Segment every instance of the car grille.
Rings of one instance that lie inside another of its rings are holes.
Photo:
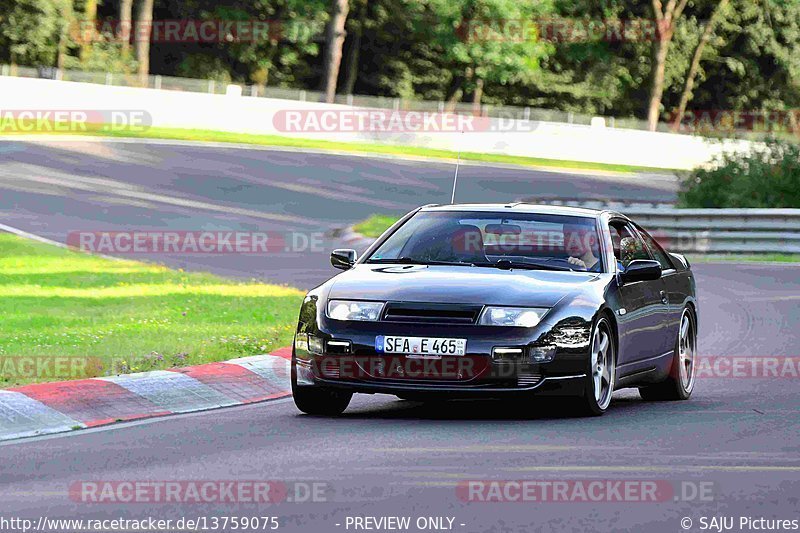
[[[534,372],[526,371],[520,371],[517,377],[517,385],[520,387],[528,387],[533,386],[539,383],[542,378],[540,374]]]
[[[483,307],[475,305],[447,304],[389,302],[386,306],[382,320],[389,322],[441,323],[448,324],[475,324]]]

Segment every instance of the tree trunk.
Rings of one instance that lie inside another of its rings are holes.
[[[463,86],[466,80],[466,77],[462,75],[458,75],[452,79],[445,96],[446,108],[448,110],[453,110],[458,102],[459,102],[463,94]]]
[[[68,52],[67,48],[69,41],[71,27],[73,29],[75,22],[74,13],[71,4],[62,4],[60,6],[59,11],[62,21],[61,32],[60,30],[56,62],[56,66],[59,71],[63,71],[66,58]]]
[[[341,92],[345,94],[352,94],[358,77],[358,69],[360,57],[360,50],[364,24],[366,20],[367,6],[367,0],[358,3],[358,18],[352,33],[352,42],[349,43],[347,57],[345,64],[345,74],[343,86]]]
[[[483,94],[484,80],[479,77],[476,81],[476,86],[473,95],[473,105],[480,111],[481,102]]]
[[[323,62],[323,69],[322,88],[326,102],[330,103],[334,102],[339,72],[342,56],[342,50],[346,34],[345,25],[349,9],[348,0],[332,0],[333,4],[332,14],[327,26],[326,33],[326,44]]]
[[[154,0],[142,0],[138,13],[136,29],[135,35],[136,55],[138,66],[139,83],[143,86],[148,86],[150,44],[152,27]]]
[[[120,4],[119,19],[119,26],[118,37],[120,42],[123,55],[129,54],[131,29],[133,0],[121,0]]]
[[[657,129],[659,114],[664,91],[665,71],[669,48],[674,34],[676,24],[689,0],[667,0],[667,5],[662,7],[662,0],[651,0],[657,26],[656,31],[656,37],[653,48],[653,67],[650,94],[648,105],[648,129],[653,132]]]
[[[693,95],[692,93],[696,76],[698,72],[703,52],[705,47],[710,40],[720,15],[730,0],[720,0],[706,25],[693,55],[692,61],[685,81],[678,108],[675,115],[672,128],[676,132],[679,128],[689,102]]]
[[[800,135],[800,120],[798,120],[798,110],[788,110],[787,113],[791,131],[792,134],[796,135]]]
[[[80,58],[82,62],[86,61],[94,42],[96,33],[97,0],[86,0],[84,11],[84,18],[82,26],[82,38],[80,54]]]
[[[64,64],[66,59],[67,51],[67,45],[68,27],[64,27],[61,31],[59,37],[59,41],[56,62],[56,68],[60,70],[64,70]]]
[[[660,108],[664,90],[664,85],[666,62],[670,41],[659,38],[654,45],[654,61],[652,81],[648,109],[648,127],[649,131],[656,131],[660,112]]]

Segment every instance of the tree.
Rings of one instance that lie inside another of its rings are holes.
[[[656,21],[656,35],[654,40],[653,49],[652,79],[647,114],[648,127],[650,131],[655,131],[657,127],[664,90],[664,79],[669,49],[675,30],[676,24],[685,9],[688,0],[668,0],[664,7],[661,0],[652,0],[652,7]]]
[[[0,60],[14,64],[33,65],[53,65],[56,60],[62,27],[60,14],[64,8],[61,2],[53,0],[0,0]]]
[[[131,29],[132,15],[133,0],[120,0],[119,19],[119,35],[118,35],[121,46],[122,54],[129,54]]]
[[[70,33],[75,23],[75,16],[73,2],[70,0],[58,0],[58,6],[60,21],[60,27],[58,39],[57,57],[56,62],[56,67],[60,70],[64,70],[69,47],[72,42]]]
[[[159,11],[171,19],[190,19],[220,21],[240,21],[246,25],[255,20],[266,26],[266,31],[260,32],[256,38],[209,43],[178,45],[185,50],[182,60],[176,65],[155,55],[153,61],[159,61],[158,68],[180,76],[274,87],[287,87],[307,89],[320,86],[320,70],[318,66],[328,17],[326,11],[330,0],[254,0],[250,2],[231,0],[160,0]]]
[[[346,34],[345,26],[349,10],[349,0],[332,0],[332,10],[326,31],[326,41],[323,59],[323,65],[322,88],[326,102],[330,103],[334,102],[342,54],[343,46]]]
[[[346,54],[344,73],[344,78],[341,92],[345,94],[352,94],[357,80],[361,46],[367,14],[368,0],[355,0],[355,18],[351,17],[348,23],[352,28],[348,33],[349,39],[345,42]]]
[[[506,85],[512,83],[528,83],[539,69],[539,63],[551,46],[537,40],[534,35],[524,32],[520,34],[517,28],[530,29],[538,17],[551,13],[552,5],[548,2],[520,2],[516,0],[426,0],[424,17],[418,24],[421,36],[415,39],[421,49],[431,49],[434,62],[447,70],[444,79],[448,81],[445,98],[452,106],[466,94],[472,95],[473,104],[480,104],[484,90],[493,85]]]
[[[81,30],[81,46],[80,57],[82,62],[85,63],[91,54],[92,47],[96,39],[97,0],[86,0],[84,7],[84,17],[80,24]]]
[[[140,6],[137,19],[136,30],[136,56],[138,64],[138,69],[139,83],[144,86],[148,85],[150,44],[152,27],[154,0],[142,0]]]
[[[673,126],[673,130],[677,130],[679,127],[686,110],[688,103],[692,96],[695,80],[698,73],[704,50],[711,38],[718,21],[723,14],[729,0],[720,0],[706,24],[702,34],[695,49],[690,66],[689,71],[687,72],[677,111],[674,118]]]

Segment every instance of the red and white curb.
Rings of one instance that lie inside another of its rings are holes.
[[[284,348],[272,353],[183,368],[63,382],[34,384],[0,391],[0,441],[63,432],[114,423],[258,402],[285,397],[291,395],[290,380],[291,348]]]

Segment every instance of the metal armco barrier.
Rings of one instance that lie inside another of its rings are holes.
[[[800,209],[714,209],[638,208],[633,207],[621,211],[650,231],[669,251],[709,253],[800,253]]]
[[[800,209],[731,208],[721,209],[680,209],[668,204],[588,202],[564,200],[549,201],[542,199],[539,203],[613,209],[626,215],[647,229],[667,250],[676,252],[713,253],[800,253]]]

